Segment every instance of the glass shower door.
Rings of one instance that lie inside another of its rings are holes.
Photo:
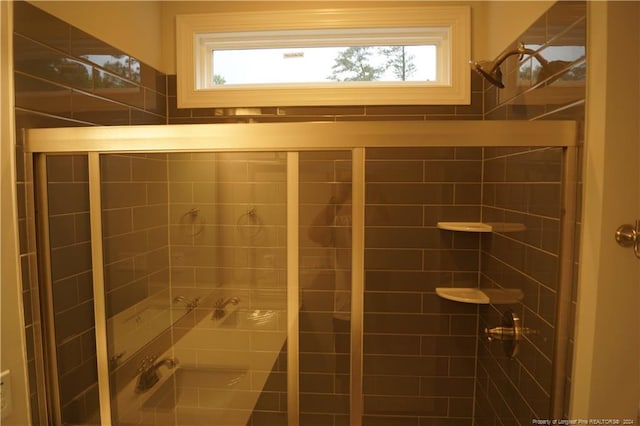
[[[184,153],[120,155],[101,155],[101,177],[107,335],[109,357],[112,419],[116,423],[167,425],[197,424],[254,425],[287,424],[287,391],[286,354],[287,332],[287,153]]]
[[[38,243],[40,275],[43,282],[41,286],[40,315],[44,329],[43,349],[49,383],[48,413],[50,421],[65,424],[99,425],[101,421],[99,409],[97,363],[95,344],[91,238],[90,226],[89,179],[87,155],[41,155],[36,158],[36,180],[38,203]]]
[[[352,153],[346,150],[296,153],[261,152],[179,153],[121,153],[57,156],[50,159],[48,190],[54,286],[56,332],[62,337],[57,343],[63,423],[77,424],[207,425],[211,424],[269,426],[317,423],[347,424],[351,421],[352,305]]]

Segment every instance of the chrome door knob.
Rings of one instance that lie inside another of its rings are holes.
[[[633,247],[633,250],[636,257],[640,259],[640,220],[635,220],[635,226],[630,224],[625,224],[618,227],[615,233],[615,238],[618,244],[623,247]]]
[[[624,224],[617,228],[615,234],[615,238],[619,245],[625,247],[629,247],[634,245],[638,239],[638,232],[637,228],[630,224]]]

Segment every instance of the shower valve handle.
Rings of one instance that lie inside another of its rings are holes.
[[[498,327],[494,327],[490,329],[489,328],[485,328],[484,332],[488,341],[499,340],[518,340],[515,328],[511,327],[499,326]]]
[[[509,358],[513,358],[517,355],[519,348],[519,343],[523,340],[523,336],[530,335],[537,335],[539,331],[530,328],[522,327],[520,319],[518,315],[512,311],[509,310],[504,313],[502,325],[496,327],[484,329],[484,334],[488,342],[497,341],[502,341],[504,351]]]

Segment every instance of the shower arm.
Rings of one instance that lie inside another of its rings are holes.
[[[496,70],[505,60],[514,55],[528,55],[532,56],[541,63],[542,67],[548,66],[548,62],[539,52],[525,47],[524,43],[520,43],[519,47],[517,49],[505,52],[504,52],[495,59],[493,67],[489,70],[489,74],[493,74]]]
[[[535,58],[540,62],[543,71],[549,68],[550,63],[539,53],[536,51],[525,47],[524,43],[521,42],[518,48],[510,51],[504,52],[497,57],[494,61],[489,61],[471,62],[473,69],[484,77],[491,83],[499,88],[504,88],[504,85],[502,81],[502,73],[499,66],[509,57],[515,55],[521,55],[519,56],[529,55]],[[557,61],[555,62],[559,63],[562,61]],[[547,74],[541,74],[540,76]]]

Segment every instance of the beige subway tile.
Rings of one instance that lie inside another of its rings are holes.
[[[168,184],[164,183],[147,183],[146,186],[147,192],[147,196],[146,200],[147,204],[164,204],[166,209],[169,198]]]
[[[156,250],[151,251],[146,254],[147,262],[146,260],[148,273],[156,273],[167,268],[169,264],[169,251],[168,247],[163,247]]]
[[[168,216],[167,207],[164,205],[154,205],[150,206],[135,207],[132,209],[133,225],[133,231],[166,225],[168,222]]]
[[[100,156],[100,162],[101,182],[108,182],[131,181],[131,157],[114,154],[108,154]]]
[[[191,267],[177,267],[173,265],[170,272],[170,277],[172,286],[183,287],[190,287],[194,285],[195,281],[195,268]]]
[[[134,280],[134,267],[132,258],[127,258],[122,261],[105,265],[105,286],[107,291],[111,290],[131,282]]]
[[[268,160],[270,161],[250,162],[248,164],[248,180],[252,182],[286,182],[287,174],[286,161],[278,160]]]
[[[219,182],[246,182],[249,178],[249,171],[248,173],[249,166],[247,161],[215,161],[216,175],[216,180]]]
[[[147,235],[148,247],[151,249],[167,246],[169,243],[168,226],[163,225],[158,227],[149,229],[147,231]]]
[[[171,246],[178,246],[183,245],[194,246],[194,235],[196,231],[192,225],[170,225],[170,236],[169,238]]]
[[[130,208],[123,208],[119,209],[103,210],[102,214],[103,228],[103,237],[109,237],[129,232],[132,230],[132,212]]]
[[[51,270],[52,280],[57,280],[84,272],[91,269],[91,250],[89,242],[63,247],[51,250]]]
[[[219,188],[218,184],[211,182],[206,183],[194,182],[192,192],[193,190],[193,194],[192,201],[199,203],[212,203],[221,202],[219,195],[220,191],[224,191],[224,186],[223,188]]]
[[[169,161],[169,180],[173,182],[213,182],[215,179],[215,170],[211,163],[207,161]]]
[[[143,183],[117,183],[103,183],[101,187],[102,189],[102,205],[103,209],[108,209],[130,207],[144,204],[146,200],[146,185]]]
[[[125,258],[134,256],[146,250],[147,248],[147,242],[146,233],[142,231],[138,232],[130,233],[107,238],[104,241],[104,251],[105,263],[112,263]]]
[[[157,159],[153,158],[132,158],[132,180],[137,181],[143,181],[147,182],[154,181],[166,182],[168,177],[168,162],[162,156]]]
[[[194,201],[193,190],[194,183],[189,182],[170,182],[168,186],[169,200],[173,203],[184,203],[182,202],[190,203]]]
[[[85,212],[89,210],[89,201],[88,184],[84,183],[50,183],[48,187],[49,213],[51,215],[70,213]]]
[[[74,230],[75,223],[73,214],[66,214],[64,215],[50,216],[49,223],[50,242],[51,248],[55,248],[75,243]]]
[[[51,156],[47,157],[47,179],[48,183],[73,182],[73,157],[68,155],[62,155],[60,156]]]

